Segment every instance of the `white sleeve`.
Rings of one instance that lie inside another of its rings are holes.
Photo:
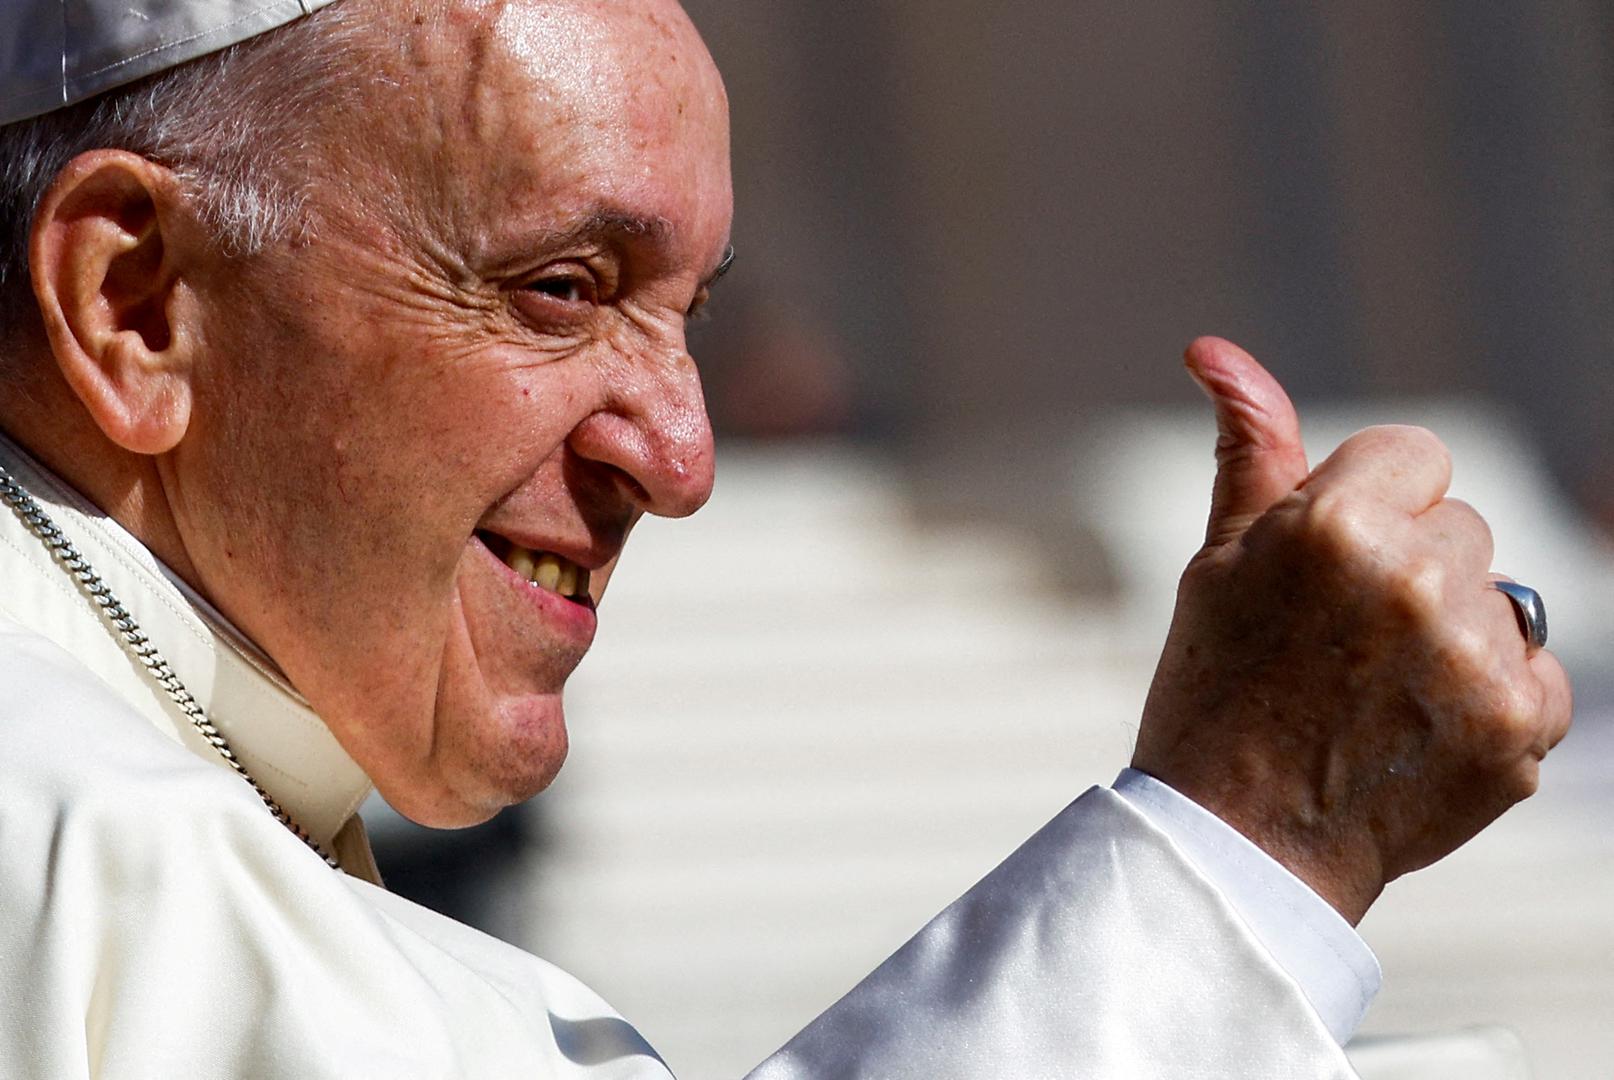
[[[1249,839],[1211,812],[1158,779],[1129,768],[1118,777],[1113,789],[1163,831],[1217,888],[1282,967],[1295,979],[1339,1043],[1350,1040],[1381,985],[1382,975],[1377,959],[1351,925],[1324,899]]]
[[[750,1080],[869,1078],[927,1080],[1076,1076],[1210,1080],[1236,1076],[1250,1080],[1355,1077],[1340,1047],[1306,996],[1216,886],[1147,815],[1114,790],[1094,788],[1076,801],[754,1073]]]

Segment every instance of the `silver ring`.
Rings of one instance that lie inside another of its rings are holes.
[[[1527,642],[1537,648],[1545,648],[1548,638],[1548,624],[1544,602],[1540,594],[1534,589],[1516,582],[1494,581],[1492,587],[1507,596],[1513,605],[1520,629]]]

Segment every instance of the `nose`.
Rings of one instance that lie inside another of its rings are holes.
[[[631,366],[613,374],[604,407],[591,414],[574,428],[568,441],[571,450],[584,459],[614,468],[620,475],[619,481],[639,509],[658,516],[685,517],[697,511],[710,497],[714,480],[714,440],[696,364],[682,347],[670,351],[657,363]]]

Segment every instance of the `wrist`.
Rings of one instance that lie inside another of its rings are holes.
[[[1235,829],[1316,893],[1354,927],[1384,890],[1383,862],[1370,827],[1344,825],[1305,805],[1303,799],[1274,795],[1275,781],[1271,776],[1258,780],[1228,777],[1218,783],[1193,772],[1160,767],[1138,755],[1131,767],[1155,777]]]

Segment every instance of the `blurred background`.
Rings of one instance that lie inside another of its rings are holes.
[[[1212,476],[1210,417],[1177,360],[1186,341],[1208,331],[1238,340],[1269,365],[1297,399],[1316,455],[1367,422],[1427,423],[1457,454],[1456,490],[1494,521],[1500,569],[1542,588],[1581,698],[1577,731],[1546,764],[1543,793],[1447,862],[1393,886],[1362,927],[1387,976],[1366,1032],[1437,1032],[1498,1023],[1516,1032],[1536,1077],[1609,1077],[1614,1061],[1614,439],[1614,7],[1605,0],[1312,4],[1204,2],[685,0],[728,79],[734,115],[738,264],[693,335],[722,449],[713,504],[690,522],[645,523],[603,608],[600,641],[572,684],[573,759],[550,793],[473,834],[437,835],[404,825],[377,804],[369,815],[388,883],[539,952],[586,980],[635,1022],[684,1077],[737,1076],[773,1050],[1090,783],[1106,783],[1125,765],[1181,566],[1196,548]]]

